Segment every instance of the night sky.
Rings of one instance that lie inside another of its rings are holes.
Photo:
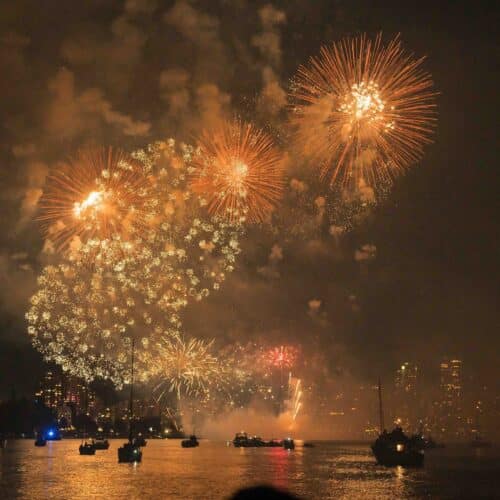
[[[414,360],[430,378],[443,354],[461,357],[467,374],[479,380],[496,380],[499,337],[497,258],[498,224],[497,112],[498,50],[495,35],[499,17],[491,2],[397,2],[288,0],[269,2],[237,0],[231,1],[89,0],[85,2],[19,0],[0,4],[0,68],[1,114],[0,143],[2,231],[0,238],[0,398],[15,385],[19,393],[29,393],[37,383],[43,360],[30,346],[23,315],[36,285],[36,275],[45,263],[43,240],[36,221],[37,205],[49,169],[80,147],[90,144],[118,145],[129,150],[169,136],[190,142],[203,129],[235,113],[266,128],[283,147],[287,148],[286,97],[292,75],[319,47],[348,35],[382,33],[389,39],[399,32],[406,48],[418,56],[427,55],[425,68],[432,74],[438,94],[438,129],[422,160],[397,181],[390,195],[362,222],[338,240],[320,230],[311,215],[299,232],[290,192],[279,215],[287,222],[277,232],[265,227],[252,227],[242,242],[243,251],[236,270],[220,292],[185,313],[185,326],[191,335],[214,337],[220,345],[236,342],[299,343],[310,360],[322,351],[325,375],[337,378],[348,374],[360,381],[374,380],[378,374],[389,378],[401,361]],[[290,158],[288,177],[306,182],[312,177],[301,159]],[[376,247],[374,258],[366,258],[363,245]]]

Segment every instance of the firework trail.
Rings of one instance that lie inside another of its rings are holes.
[[[423,155],[423,146],[431,141],[431,135],[435,122],[435,93],[430,75],[422,69],[423,58],[415,59],[403,49],[399,36],[384,45],[380,34],[373,40],[364,35],[356,38],[345,39],[321,50],[319,56],[310,58],[309,65],[300,67],[292,85],[291,97],[293,104],[291,122],[296,128],[296,137],[299,147],[319,164],[321,176],[330,186],[357,190],[360,183],[365,183],[375,188],[380,185],[385,186]]]
[[[193,190],[206,196],[210,213],[228,217],[232,220],[244,219],[249,222],[262,222],[267,220],[280,201],[284,190],[284,165],[282,153],[275,147],[271,138],[261,130],[248,123],[236,121],[225,124],[213,132],[204,132],[199,141],[199,153],[196,157],[192,181]]]

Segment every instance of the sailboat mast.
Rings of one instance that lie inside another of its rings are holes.
[[[131,357],[131,382],[130,389],[129,412],[129,441],[132,441],[133,433],[132,423],[133,421],[133,396],[134,374],[134,355],[135,339],[132,339],[132,343],[131,348],[132,346]]]
[[[380,433],[384,433],[383,432],[385,428],[384,421],[383,407],[382,402],[382,394],[381,381],[379,376],[378,383],[378,389],[379,409],[379,417],[380,429]]]

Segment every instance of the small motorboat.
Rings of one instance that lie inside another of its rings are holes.
[[[92,441],[92,443],[96,450],[108,450],[110,445],[108,440],[106,439],[96,439]]]
[[[294,440],[291,438],[289,437],[283,440],[283,448],[286,450],[294,450],[295,448]]]
[[[96,449],[93,443],[83,442],[79,447],[79,451],[80,455],[95,455]]]
[[[142,458],[142,452],[139,447],[132,441],[130,441],[124,444],[122,447],[118,448],[118,463],[136,463],[141,462]]]
[[[189,439],[182,440],[181,445],[184,448],[190,448],[197,447],[199,446],[199,442],[196,436],[195,435],[191,435],[189,438]]]
[[[37,447],[41,447],[46,446],[46,441],[42,436],[38,436],[36,440],[35,441],[34,445]]]

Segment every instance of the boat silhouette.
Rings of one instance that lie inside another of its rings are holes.
[[[197,447],[199,446],[199,442],[195,434],[192,435],[188,438],[190,439],[186,439],[181,442],[181,446],[184,448],[190,448]]]
[[[397,427],[390,433],[385,430],[382,401],[382,391],[380,378],[378,384],[379,407],[380,429],[381,433],[371,447],[378,464],[390,467],[395,466],[418,467],[423,465],[424,459],[424,454],[423,450],[414,439],[408,437],[403,431],[401,427]]]
[[[118,463],[136,463],[142,461],[142,452],[133,435],[133,395],[134,373],[134,352],[135,342],[132,338],[131,353],[131,382],[130,389],[129,412],[129,437],[128,442],[124,443],[123,446],[118,448]]]
[[[93,443],[85,441],[79,447],[79,454],[82,455],[95,455],[96,449]]]

